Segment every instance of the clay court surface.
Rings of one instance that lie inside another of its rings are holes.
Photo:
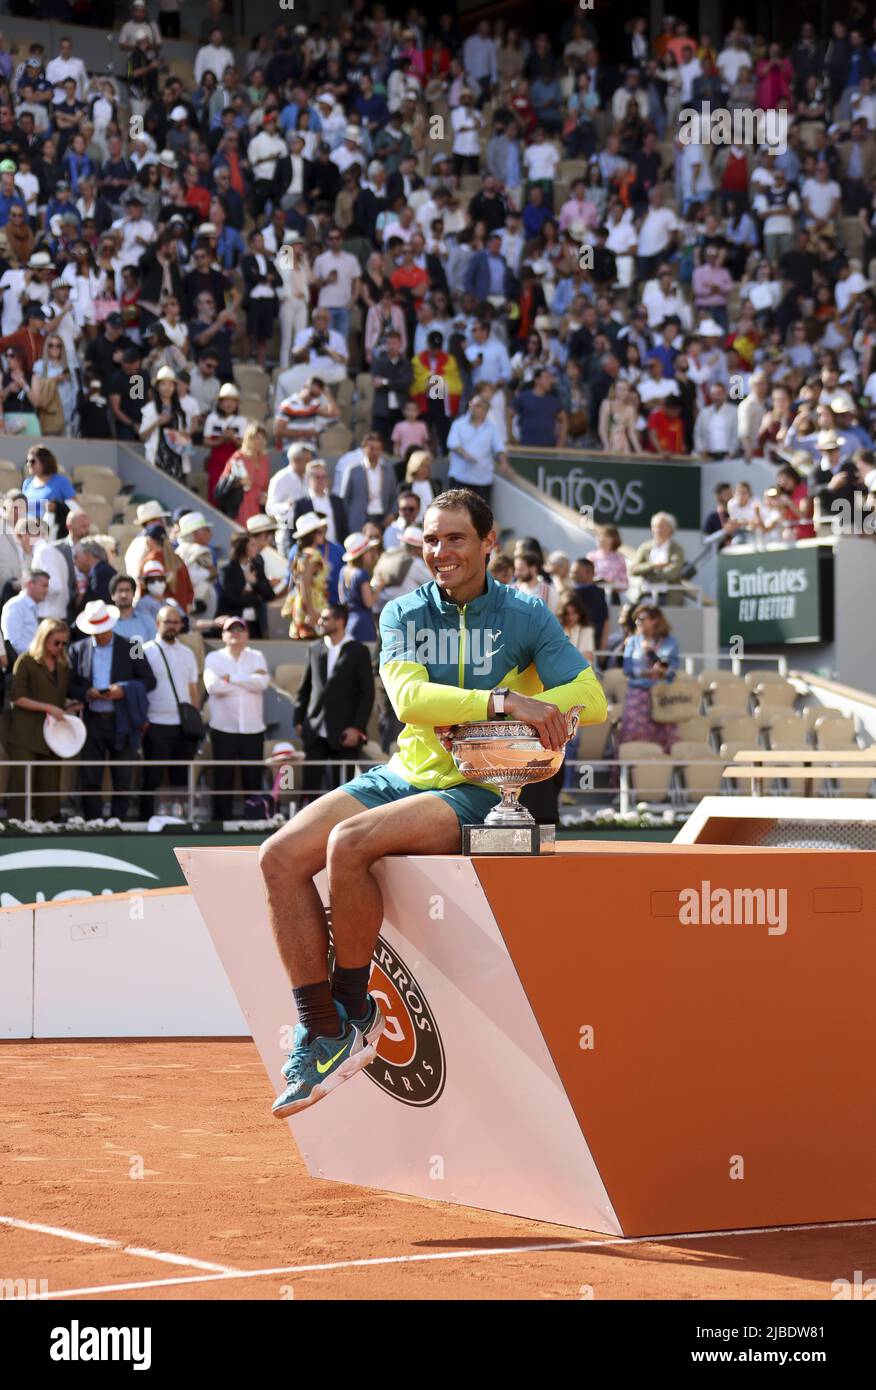
[[[252,1042],[210,1040],[29,1042],[0,1044],[0,1279],[48,1280],[49,1296],[133,1299],[582,1299],[831,1299],[831,1281],[876,1271],[876,1224],[866,1224],[666,1240],[623,1241],[506,1216],[310,1179],[287,1129],[267,1113],[273,1096]]]

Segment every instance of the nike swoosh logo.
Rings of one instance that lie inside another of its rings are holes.
[[[324,1063],[317,1062],[316,1066],[319,1074],[321,1075],[328,1071],[333,1064],[340,1058],[350,1045],[348,1041],[333,1057]]]

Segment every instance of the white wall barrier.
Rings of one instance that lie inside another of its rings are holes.
[[[0,1038],[216,1036],[250,1036],[250,1032],[201,917],[187,888],[173,888],[42,904],[0,912]]]

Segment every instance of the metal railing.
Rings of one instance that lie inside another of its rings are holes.
[[[288,763],[269,764],[263,759],[232,759],[162,760],[161,769],[185,769],[185,786],[172,786],[165,777],[155,788],[144,789],[133,784],[129,788],[109,791],[78,786],[65,787],[59,781],[65,771],[77,773],[86,768],[98,768],[105,772],[124,767],[141,771],[154,765],[143,759],[86,760],[82,759],[29,761],[21,760],[5,760],[3,766],[10,769],[24,768],[24,785],[22,789],[6,787],[5,800],[24,798],[24,820],[33,819],[34,804],[42,799],[76,799],[101,805],[109,797],[136,799],[142,797],[158,798],[162,785],[169,786],[170,797],[184,802],[185,819],[193,822],[197,817],[197,801],[201,795],[234,797],[236,789],[200,785],[205,774],[218,767],[259,769],[263,776],[266,786],[247,795],[270,795],[277,769],[287,765],[293,772],[289,786],[281,787],[281,794],[303,799],[322,795],[321,791],[304,790],[297,782],[296,769],[320,767],[334,769],[343,781],[347,781],[360,772],[375,765],[375,759],[350,758],[346,759],[290,759]],[[34,789],[34,773],[52,771],[59,779],[58,787],[40,791]]]

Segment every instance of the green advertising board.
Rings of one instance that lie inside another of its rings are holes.
[[[720,642],[724,647],[740,637],[746,646],[771,646],[789,643],[813,643],[832,640],[833,630],[833,552],[829,547],[800,545],[757,552],[738,553],[731,547],[719,553],[719,584]]]
[[[701,469],[697,463],[669,463],[663,461],[598,454],[565,454],[553,450],[533,451],[511,448],[508,452],[508,461],[518,473],[542,492],[578,512],[587,507],[596,523],[648,528],[653,512],[668,510],[676,517],[678,528],[700,531],[701,523]]]
[[[173,848],[198,841],[198,846],[260,844],[267,832],[185,836],[177,830],[173,833],[68,834],[60,833],[24,836],[10,833],[0,836],[0,907],[130,892],[182,885],[185,881]]]

